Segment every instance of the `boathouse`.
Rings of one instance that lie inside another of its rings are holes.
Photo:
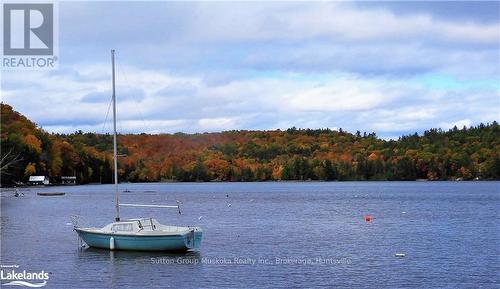
[[[70,185],[72,185],[76,184],[76,180],[77,180],[76,176],[61,176],[61,184]]]
[[[46,176],[30,176],[29,179],[28,184],[31,185],[48,185],[49,183],[49,178]]]

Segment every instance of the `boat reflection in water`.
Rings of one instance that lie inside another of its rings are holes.
[[[112,263],[119,264],[152,264],[164,265],[175,264],[184,265],[201,264],[201,253],[198,251],[152,251],[147,252],[141,251],[111,251],[99,249],[100,248],[87,247],[79,251],[78,257],[87,261],[90,260],[107,262],[109,259]]]

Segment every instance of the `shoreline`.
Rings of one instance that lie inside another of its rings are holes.
[[[235,183],[233,184],[242,183],[342,183],[365,182],[369,183],[394,182],[414,182],[418,183],[429,182],[458,182],[465,182],[469,183],[474,182],[496,182],[500,181],[496,179],[464,180],[424,180],[418,179],[416,180],[334,180],[330,181],[318,180],[277,180],[255,181],[205,181],[185,182],[181,181],[137,182],[128,182],[118,183],[121,185],[130,184],[134,185],[135,184],[197,184],[220,183]],[[87,183],[85,184],[74,184],[70,185],[60,184],[38,185],[31,186],[29,185],[15,185],[11,186],[7,185],[1,185],[0,189],[7,188],[37,188],[60,187],[70,187],[90,185],[112,185],[112,183]]]

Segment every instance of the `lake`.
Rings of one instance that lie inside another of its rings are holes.
[[[122,217],[154,217],[164,224],[202,226],[204,233],[201,250],[183,254],[111,251],[78,247],[77,237],[70,222],[70,215],[79,215],[81,225],[104,226],[114,220],[114,198],[112,185],[94,185],[21,189],[24,197],[14,197],[12,191],[3,189],[1,199],[1,265],[19,265],[18,271],[50,272],[46,288],[224,288],[294,288],[303,287],[378,288],[498,288],[500,267],[500,182],[266,182],[262,183],[176,183],[120,184],[122,202],[157,204],[182,202],[182,215],[171,209],[135,208],[122,208]],[[36,192],[67,192],[64,197],[38,197]],[[366,222],[364,217],[370,215],[372,222]],[[403,253],[406,257],[395,257],[396,253]]]

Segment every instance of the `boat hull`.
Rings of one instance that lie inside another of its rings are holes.
[[[202,231],[191,231],[186,233],[173,235],[157,235],[153,236],[149,235],[145,236],[137,235],[124,235],[90,232],[80,229],[75,229],[81,239],[90,247],[114,250],[150,251],[185,251],[200,248],[202,236]]]

